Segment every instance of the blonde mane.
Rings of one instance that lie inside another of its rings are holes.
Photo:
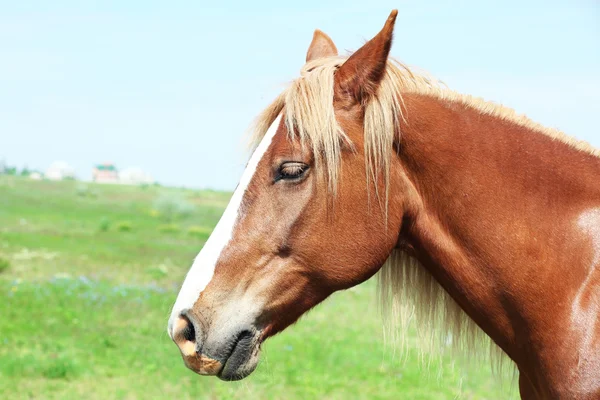
[[[364,142],[367,165],[368,179],[373,179],[383,172],[387,188],[389,164],[393,152],[392,146],[398,132],[399,119],[404,119],[402,94],[413,93],[435,97],[443,100],[460,103],[477,110],[484,114],[494,116],[514,123],[564,143],[571,147],[600,158],[600,151],[584,141],[571,137],[556,129],[546,127],[511,109],[502,105],[469,95],[461,94],[451,90],[442,82],[423,72],[417,72],[400,62],[390,58],[387,64],[385,75],[379,86],[376,94],[366,105],[364,121]],[[334,111],[333,102],[334,72],[349,58],[344,56],[317,59],[305,64],[301,70],[301,77],[293,81],[259,116],[255,122],[251,136],[251,142],[254,147],[258,144],[279,113],[284,112],[284,118],[288,132],[298,134],[301,144],[310,146],[317,163],[324,163],[330,189],[334,190],[339,173],[339,160],[343,144],[353,146],[337,122]]]
[[[386,206],[390,164],[393,153],[393,142],[398,137],[399,119],[404,119],[402,93],[417,93],[464,104],[485,114],[495,116],[522,126],[536,133],[543,134],[581,151],[600,157],[600,150],[594,148],[587,143],[568,136],[560,131],[542,126],[509,108],[468,95],[460,94],[450,90],[442,83],[424,73],[417,73],[398,61],[389,59],[386,72],[375,96],[366,104],[364,122],[364,141],[368,186],[370,180],[384,177]],[[399,251],[394,251],[381,269],[378,278],[381,304],[391,317],[387,331],[396,336],[398,322],[403,331],[414,321],[429,349],[439,351],[439,342],[434,341],[436,332],[444,347],[451,342],[452,346],[474,354],[473,345],[492,342],[462,310],[429,273],[414,259]],[[340,172],[340,159],[343,146],[353,145],[336,121],[333,104],[334,74],[348,57],[321,58],[308,63],[301,69],[301,77],[293,81],[257,118],[251,140],[255,147],[281,112],[289,133],[298,135],[303,146],[309,146],[315,156],[317,170],[326,172],[329,189],[334,192]],[[500,350],[492,344],[492,353],[501,354]],[[504,357],[491,357],[500,362]]]

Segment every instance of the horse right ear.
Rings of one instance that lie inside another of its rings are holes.
[[[372,39],[366,43],[346,60],[335,74],[335,91],[336,99],[342,101],[347,105],[359,104],[363,105],[375,94],[380,82],[384,76],[388,57],[391,46],[394,26],[397,14],[397,10],[393,10],[389,16],[382,30]]]
[[[309,62],[319,58],[333,57],[338,55],[338,51],[333,41],[328,35],[321,31],[317,29],[314,33],[311,43],[307,52],[306,58],[306,62]]]

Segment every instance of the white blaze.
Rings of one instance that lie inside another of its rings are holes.
[[[233,232],[238,219],[239,209],[248,186],[252,179],[259,163],[269,147],[278,128],[281,117],[279,115],[270,127],[251,157],[236,189],[225,211],[214,230],[195,260],[186,277],[179,293],[171,314],[168,331],[171,336],[173,322],[181,312],[192,307],[202,292],[212,279],[217,262],[223,250],[232,238]]]

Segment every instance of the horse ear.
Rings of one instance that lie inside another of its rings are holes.
[[[336,73],[335,77],[336,87],[335,85],[336,98],[355,104],[355,103],[364,104],[370,96],[374,95],[384,75],[388,57],[392,42],[393,30],[397,14],[397,10],[393,10],[389,16],[382,30],[372,39],[366,43],[346,60]]]
[[[306,62],[308,62],[320,58],[330,57],[338,55],[338,51],[333,41],[328,35],[321,31],[317,29],[314,33],[311,43],[307,52],[306,58]]]

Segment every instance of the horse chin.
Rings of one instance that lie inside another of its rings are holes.
[[[258,345],[257,347],[249,352],[244,350],[234,351],[231,356],[230,356],[221,370],[217,375],[218,378],[224,381],[237,381],[245,378],[251,374],[256,368],[258,364],[260,353],[260,349]]]
[[[247,332],[239,337],[223,365],[222,369],[217,374],[218,378],[225,381],[234,381],[243,379],[252,373],[256,368],[258,364],[260,353],[261,335],[259,331],[252,334]]]

